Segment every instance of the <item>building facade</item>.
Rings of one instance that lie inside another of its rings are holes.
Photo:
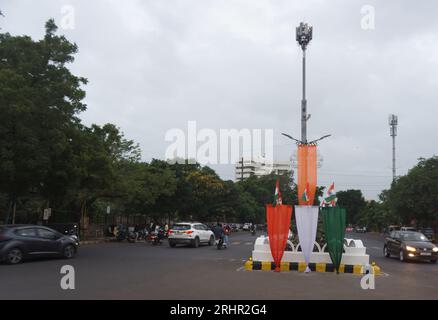
[[[285,174],[291,172],[291,161],[274,161],[273,163],[269,163],[262,157],[260,157],[256,159],[242,159],[235,164],[235,180],[240,181],[244,180],[252,176],[256,176],[258,177],[271,174],[272,173],[279,175]]]

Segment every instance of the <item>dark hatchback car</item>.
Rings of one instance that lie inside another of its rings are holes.
[[[394,255],[398,257],[400,261],[417,260],[429,261],[435,264],[438,258],[438,248],[423,234],[419,232],[407,231],[393,231],[385,238],[384,251],[384,255],[387,257]]]
[[[73,237],[64,235],[52,229],[43,226],[25,225],[5,225],[0,227],[0,262],[5,262],[9,264],[16,264],[21,262],[26,259],[42,257],[56,257],[73,258],[77,252],[79,244],[77,240]]]

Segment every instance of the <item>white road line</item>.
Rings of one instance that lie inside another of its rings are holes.
[[[239,245],[242,243],[238,241],[234,241],[236,242],[232,242],[231,244],[235,245]]]
[[[238,272],[243,270],[244,268],[244,266],[242,266],[237,269],[235,270]]]
[[[245,245],[253,245],[253,242],[245,242]]]

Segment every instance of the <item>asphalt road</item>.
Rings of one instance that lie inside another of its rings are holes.
[[[382,254],[383,239],[381,235],[351,233],[349,237],[362,239],[371,257],[382,269],[383,275],[376,277],[375,290],[363,290],[360,286],[360,275],[327,273],[315,273],[305,274],[294,271],[277,273],[262,271],[243,271],[243,263],[250,257],[255,237],[246,232],[237,232],[230,237],[231,245],[228,249],[219,251],[215,247],[203,246],[197,249],[186,247],[169,248],[166,243],[158,247],[151,246],[144,243],[108,243],[82,246],[76,258],[71,260],[55,259],[26,262],[16,266],[0,265],[0,299],[438,299],[438,264],[416,262],[402,263],[395,259],[384,258]],[[60,270],[65,263],[75,267],[75,290],[62,290],[60,286],[61,275]]]

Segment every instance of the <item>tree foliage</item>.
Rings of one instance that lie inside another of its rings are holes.
[[[397,179],[392,185],[390,190],[388,190],[386,197],[387,206],[393,215],[399,218],[400,222],[407,224],[412,222],[421,226],[426,226],[433,222],[438,220],[438,157],[434,156],[428,159],[420,158],[418,164],[411,169],[408,174]]]
[[[348,190],[344,191],[340,191],[336,193],[338,200],[338,205],[344,207],[347,213],[347,224],[353,224],[357,223],[358,217],[362,209],[365,207],[366,203],[361,191],[359,190]]]

